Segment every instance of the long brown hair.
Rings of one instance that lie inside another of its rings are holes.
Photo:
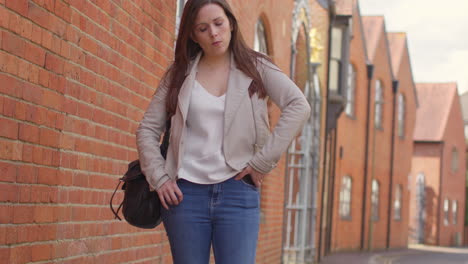
[[[207,4],[213,3],[219,5],[224,11],[229,20],[232,30],[229,48],[233,55],[234,60],[239,70],[248,76],[253,79],[249,89],[249,96],[258,93],[259,98],[265,98],[267,94],[259,73],[256,66],[259,62],[261,58],[271,61],[268,57],[249,48],[246,44],[239,29],[238,23],[228,3],[224,0],[188,0],[184,8],[182,16],[178,35],[176,43],[174,61],[165,74],[163,80],[169,89],[166,100],[166,109],[169,118],[175,113],[178,100],[178,95],[185,78],[188,66],[191,60],[195,59],[198,53],[202,51],[201,47],[195,42],[190,37],[192,33],[196,17],[200,9]]]

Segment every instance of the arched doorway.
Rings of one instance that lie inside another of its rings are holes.
[[[415,235],[417,243],[424,243],[425,234],[424,231],[426,214],[425,212],[426,203],[425,180],[425,176],[422,172],[417,175],[416,184],[416,200],[415,198],[416,204],[416,225]]]

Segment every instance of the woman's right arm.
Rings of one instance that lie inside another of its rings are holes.
[[[165,161],[160,152],[160,136],[165,130],[167,116],[166,109],[166,97],[168,89],[162,80],[149,105],[137,130],[136,135],[136,139],[141,168],[152,190],[158,190],[164,183],[170,179],[164,169]]]
[[[169,209],[168,205],[178,205],[183,199],[183,195],[178,187],[176,182],[171,180],[165,170],[165,161],[160,152],[160,135],[165,131],[167,115],[166,110],[166,98],[168,89],[163,80],[152,99],[136,132],[137,146],[142,171],[145,175],[151,190],[156,190],[163,207]]]

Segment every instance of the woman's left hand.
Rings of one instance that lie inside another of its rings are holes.
[[[236,180],[240,180],[245,176],[250,174],[252,179],[252,180],[257,188],[259,188],[260,187],[262,183],[264,178],[267,174],[264,174],[259,172],[254,169],[249,165],[241,171],[235,178]]]

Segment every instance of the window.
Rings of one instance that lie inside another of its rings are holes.
[[[377,80],[375,86],[375,117],[374,115],[375,128],[379,128],[380,129],[382,128],[383,110],[383,90],[382,85],[380,80]]]
[[[356,72],[354,67],[352,64],[348,64],[347,88],[346,95],[346,100],[347,98],[345,112],[348,116],[353,117],[354,117],[355,113],[355,97],[356,77]]]
[[[346,85],[345,81],[347,80],[347,66],[349,62],[349,43],[350,39],[349,32],[349,19],[344,17],[337,17],[335,23],[332,28],[331,33],[331,46],[330,50],[329,73],[329,88],[331,92],[335,94],[344,96],[346,95],[344,89]]]
[[[456,148],[453,148],[452,153],[452,165],[451,163],[452,167],[452,171],[455,172],[458,170],[458,153]]]
[[[456,200],[453,200],[452,203],[452,218],[453,216],[452,220],[454,225],[458,224],[457,223],[458,213],[458,204]]]
[[[176,0],[177,2],[176,19],[176,36],[177,36],[180,23],[180,22],[182,15],[185,3],[188,1],[186,0]]]
[[[342,180],[342,183],[340,193],[340,200],[339,213],[341,218],[345,219],[349,219],[351,216],[351,195],[352,181],[350,176],[344,176]]]
[[[371,205],[372,214],[371,216],[373,221],[378,221],[379,219],[379,185],[378,181],[374,179],[373,181],[372,179],[372,186]]]
[[[394,219],[397,220],[401,220],[401,203],[402,197],[402,186],[397,184],[395,192],[394,209]]]
[[[254,50],[258,52],[260,52],[264,54],[268,54],[267,40],[265,30],[264,24],[262,20],[260,19],[259,19],[256,24],[256,27],[254,39]]]
[[[399,137],[403,138],[404,137],[405,129],[405,110],[406,106],[405,103],[405,99],[404,95],[400,93],[399,95],[398,93],[398,112],[397,116],[398,120],[398,133]]]
[[[444,225],[448,225],[449,223],[449,201],[450,200],[446,199],[444,201]]]

